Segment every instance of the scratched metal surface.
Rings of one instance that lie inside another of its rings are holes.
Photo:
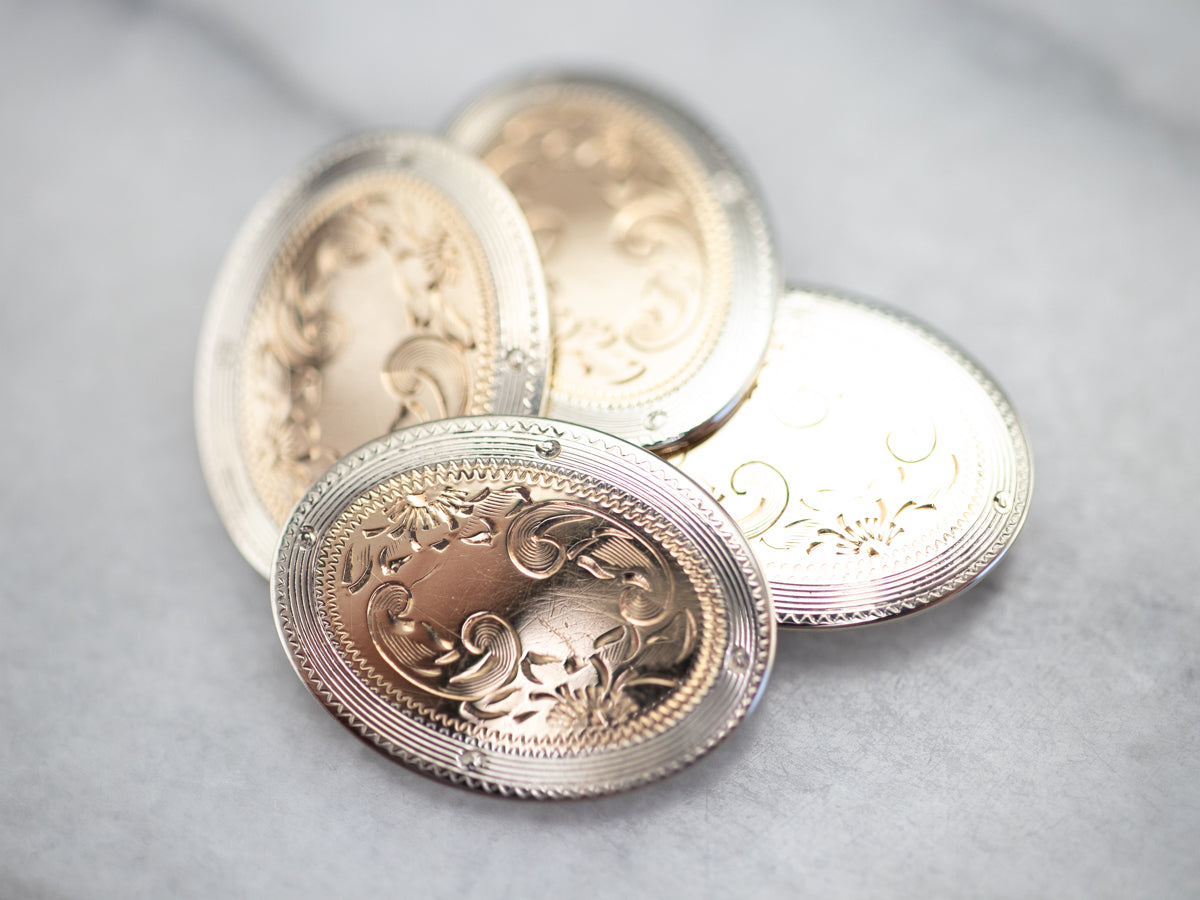
[[[902,2],[661,4],[412,5],[219,2],[8,2],[0,5],[0,105],[5,125],[0,184],[0,417],[3,650],[0,654],[0,895],[38,897],[309,895],[415,889],[439,897],[606,895],[782,895],[1181,896],[1200,892],[1197,538],[1200,269],[1200,12],[1187,3]],[[200,319],[217,266],[246,210],[269,184],[324,144],[362,126],[435,129],[490,79],[559,63],[610,70],[674,95],[726,137],[759,180],[778,233],[785,275],[891,302],[950,336],[989,369],[1025,418],[1038,474],[1030,518],[1013,551],[981,587],[924,616],[854,632],[782,634],[774,675],[759,710],[714,754],[670,780],[606,801],[538,805],[477,796],[420,778],[348,736],[296,679],[275,635],[265,582],[237,555],[207,496],[193,446],[191,372]]]

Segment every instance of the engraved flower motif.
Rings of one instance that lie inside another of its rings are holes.
[[[565,730],[581,730],[596,727],[610,727],[624,723],[638,714],[644,705],[630,691],[634,689],[670,689],[677,685],[673,677],[657,674],[641,674],[639,668],[629,664],[628,660],[617,663],[617,675],[613,675],[613,666],[602,649],[587,660],[597,675],[596,682],[575,687],[565,683],[559,685],[550,696],[556,701],[546,716],[548,722]],[[603,646],[615,646],[617,642],[609,642]]]
[[[457,241],[444,229],[434,226],[422,231],[411,228],[393,250],[394,274],[398,291],[403,298],[413,327],[443,339],[456,342],[469,350],[475,346],[473,327],[447,294],[447,289],[463,278],[466,271],[465,261]]]
[[[812,542],[807,550],[811,553],[817,547],[831,543],[836,555],[855,555],[878,556],[887,554],[892,543],[905,529],[896,521],[906,512],[916,509],[932,509],[932,503],[919,506],[912,501],[905,502],[893,515],[889,516],[885,500],[880,499],[875,502],[879,515],[862,515],[847,523],[847,513],[837,515],[837,528],[820,528],[817,532],[817,539]]]
[[[395,263],[398,285],[406,295],[420,295],[454,283],[463,275],[464,261],[458,244],[447,230],[436,222],[423,217],[418,218],[415,209],[386,210],[388,218],[384,227],[385,243]]]
[[[439,230],[436,234],[423,240],[419,249],[420,257],[428,274],[430,287],[453,283],[457,280],[463,270],[458,246],[451,239],[447,232]]]
[[[595,684],[573,689],[564,684],[556,690],[558,700],[547,715],[548,721],[558,727],[569,730],[584,729],[591,727],[608,727],[625,722],[637,713],[639,704],[625,692],[622,678],[618,676],[617,681],[611,685]]]
[[[423,533],[442,526],[454,529],[458,527],[459,516],[469,516],[473,509],[465,491],[445,486],[431,486],[421,491],[403,495],[385,510],[386,518],[396,526],[389,531],[394,536],[407,536],[410,541],[417,543],[419,533]]]

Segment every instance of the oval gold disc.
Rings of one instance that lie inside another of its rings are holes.
[[[1010,404],[995,383],[957,349],[909,319],[882,308],[831,294],[794,290],[782,301],[768,358],[753,393],[721,431],[672,461],[711,489],[738,522],[768,573],[780,625],[822,627],[860,624],[920,610],[973,584],[1014,540],[1024,520],[1032,487],[1032,461],[1028,441]]]
[[[285,529],[273,588],[281,636],[300,676],[340,719],[404,762],[460,784],[519,796],[560,797],[602,794],[658,778],[696,758],[737,724],[761,690],[772,653],[774,624],[764,584],[745,541],[713,498],[652,453],[591,430],[543,419],[483,417],[447,420],[406,429],[363,447],[337,465],[310,490]]]
[[[629,86],[590,77],[539,78],[497,88],[469,107],[448,130],[451,138],[481,157],[510,187],[531,224],[542,258],[551,305],[555,355],[547,415],[596,427],[659,451],[693,442],[717,426],[748,390],[764,354],[779,286],[771,241],[762,210],[746,177],[706,131],[671,105]]]
[[[209,487],[230,533],[248,560],[265,574],[281,527],[295,503],[317,476],[340,457],[371,438],[408,424],[456,415],[490,412],[538,414],[549,362],[548,317],[542,276],[531,233],[509,192],[479,161],[436,137],[381,133],[353,138],[330,149],[300,175],[264,199],[237,240],[216,287],[201,341],[196,382],[197,431]]]

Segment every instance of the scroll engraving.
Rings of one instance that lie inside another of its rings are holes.
[[[627,108],[597,99],[580,97],[530,108],[515,115],[484,158],[513,190],[534,231],[542,258],[555,320],[556,359],[555,389],[575,396],[612,402],[657,396],[686,379],[707,354],[727,305],[728,236],[701,170],[677,141]]]
[[[768,563],[785,569],[784,579],[820,583],[876,577],[936,548],[981,501],[980,449],[972,418],[963,414],[974,407],[960,398],[959,374],[945,371],[941,352],[905,336],[872,312],[828,312],[812,307],[781,315],[770,356],[756,388],[727,432],[753,435],[753,456],[742,445],[724,441],[721,433],[677,460],[685,470],[704,479]]]
[[[836,555],[891,556],[893,546],[909,524],[920,530],[929,524],[922,515],[938,512],[937,496],[953,488],[959,477],[957,458],[952,454],[942,464],[925,469],[914,469],[914,463],[903,463],[867,483],[851,480],[836,486],[803,491],[793,498],[788,480],[776,468],[760,460],[743,463],[733,470],[726,487],[713,487],[714,494],[732,514],[745,535],[774,550],[801,550],[812,556]],[[885,439],[893,459],[899,461]],[[915,462],[927,460],[930,452]]]
[[[960,456],[979,452],[953,415],[921,391],[903,389],[908,373],[888,379],[860,377],[840,363],[836,350],[872,339],[863,325],[840,341],[829,340],[829,348],[803,341],[804,333],[787,318],[754,394],[738,414],[745,429],[759,437],[763,456],[747,458],[731,447],[722,455],[719,437],[679,459],[684,469],[707,478],[714,494],[763,553],[775,553],[788,564],[835,565],[849,577],[869,566],[895,564],[941,538],[971,501]],[[805,577],[818,577],[814,568]],[[831,569],[823,577],[836,577]]]
[[[291,250],[282,253],[261,297],[251,324],[244,365],[243,436],[256,485],[272,513],[281,519],[314,476],[352,447],[385,431],[428,420],[461,414],[478,407],[490,386],[490,373],[479,371],[478,361],[488,355],[493,337],[478,327],[488,321],[486,285],[476,240],[445,199],[413,183],[401,187],[383,180],[348,189],[314,214],[307,233],[301,230]]]
[[[399,403],[399,409],[390,426],[392,430],[411,424],[462,414],[467,407],[470,378],[463,346],[456,341],[422,334],[401,342],[386,359],[382,372],[385,388]]]
[[[593,731],[632,722],[678,690],[690,674],[702,639],[703,618],[697,594],[659,545],[612,513],[568,497],[535,498],[524,484],[497,483],[471,488],[442,482],[404,492],[348,528],[335,558],[327,565],[335,609],[350,638],[365,631],[367,658],[378,658],[394,688],[427,711],[456,722],[526,736],[587,738]]]
[[[784,297],[776,316],[771,349],[754,391],[722,430],[673,460],[688,474],[706,484],[749,534],[758,558],[770,579],[779,623],[808,627],[839,627],[903,615],[939,601],[974,582],[1011,543],[1025,516],[1031,483],[1029,445],[1011,407],[997,386],[957,349],[904,316],[862,302],[815,291],[793,290]]]

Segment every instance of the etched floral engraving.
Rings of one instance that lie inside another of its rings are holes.
[[[700,168],[678,140],[631,109],[593,96],[582,95],[528,108],[514,115],[484,157],[514,192],[531,225],[541,253],[555,320],[555,390],[579,399],[636,403],[659,395],[687,379],[711,349],[728,304],[730,240],[718,206]]]
[[[342,191],[314,213],[278,259],[253,316],[244,364],[243,437],[256,486],[271,511],[280,521],[313,477],[348,450],[377,434],[411,424],[480,409],[490,385],[490,373],[477,371],[493,340],[487,328],[491,298],[477,242],[455,209],[428,187],[396,179],[374,179]]]
[[[959,475],[956,455],[951,454],[927,468],[914,468],[915,463],[896,465],[868,482],[849,480],[795,494],[787,479],[774,467],[756,459],[735,468],[725,488],[713,486],[714,494],[735,516],[745,535],[771,549],[785,551],[798,549],[813,557],[857,556],[889,558],[910,522],[919,533],[936,521],[939,496],[953,489]]]
[[[738,412],[728,433],[754,435],[753,448],[715,436],[678,460],[685,470],[704,479],[779,577],[814,583],[835,583],[881,576],[944,543],[970,511],[979,507],[985,485],[979,471],[981,452],[974,421],[957,391],[976,389],[937,350],[897,329],[871,310],[810,308],[782,311],[771,353],[754,393]]]
[[[642,717],[680,703],[696,689],[698,654],[711,654],[718,633],[710,603],[664,546],[615,512],[561,494],[538,497],[527,484],[443,479],[399,486],[343,517],[335,550],[322,567],[331,615],[366,671],[413,708],[456,727],[480,728],[509,739],[591,742],[611,740],[613,727],[635,727]]]
[[[816,530],[817,537],[806,549],[810,553],[829,544],[838,555],[864,554],[868,556],[877,556],[888,553],[893,542],[905,530],[898,522],[907,511],[937,510],[934,503],[918,505],[910,500],[903,503],[900,508],[890,515],[885,501],[881,498],[876,500],[878,515],[864,515],[847,522],[846,513],[839,513],[836,518],[837,527],[823,527]]]

